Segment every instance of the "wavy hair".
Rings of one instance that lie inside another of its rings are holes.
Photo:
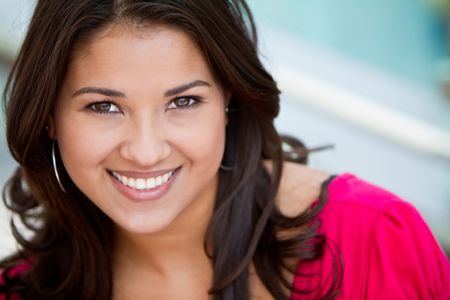
[[[11,226],[13,234],[21,247],[18,252],[0,262],[0,268],[4,268],[4,293],[17,293],[25,299],[67,299],[106,300],[112,297],[111,249],[114,237],[112,221],[77,188],[63,168],[59,170],[68,193],[62,193],[52,172],[51,141],[46,130],[47,119],[53,110],[59,89],[64,80],[68,65],[78,47],[87,43],[94,34],[111,24],[121,23],[136,27],[158,25],[169,26],[183,31],[199,46],[211,70],[231,95],[229,120],[226,131],[226,144],[223,164],[235,168],[231,171],[220,171],[214,212],[204,240],[212,242],[212,249],[205,248],[214,270],[213,283],[209,292],[216,300],[249,299],[249,265],[253,262],[257,273],[263,284],[276,299],[289,299],[291,293],[303,294],[308,292],[294,290],[287,274],[295,274],[295,268],[287,264],[288,260],[302,261],[321,258],[324,247],[324,236],[317,234],[317,224],[310,224],[325,203],[327,194],[323,191],[320,203],[296,217],[290,218],[283,216],[274,204],[280,181],[284,157],[281,139],[272,122],[279,112],[279,91],[275,81],[258,59],[256,30],[250,11],[244,0],[150,0],[39,0],[20,51],[7,81],[4,97],[8,146],[19,167],[4,187],[3,198],[6,205],[28,230],[25,234],[12,219]],[[31,267],[23,276],[8,276],[8,269],[22,261],[28,261]],[[278,232],[283,229],[304,228],[293,236],[280,238]],[[332,298],[338,288],[339,282],[336,278],[325,295]],[[296,150],[306,152],[302,144],[291,138],[286,140]],[[263,165],[264,158],[273,161],[273,171],[269,174]]]

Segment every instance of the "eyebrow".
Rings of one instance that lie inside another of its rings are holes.
[[[110,97],[126,97],[126,95],[122,92],[111,89],[106,88],[94,87],[85,87],[78,90],[72,94],[72,97],[76,97],[81,95],[83,94],[92,93],[99,94]]]
[[[181,93],[194,87],[201,86],[207,86],[211,87],[212,86],[208,83],[204,81],[200,80],[196,80],[189,83],[178,86],[167,91],[166,91],[164,95],[167,96],[172,96]]]
[[[107,88],[95,87],[83,87],[72,94],[72,97],[76,97],[83,94],[92,93],[99,94],[110,97],[119,97],[126,98],[126,95],[122,92],[115,90]],[[210,84],[204,81],[200,80],[196,80],[176,87],[168,90],[163,94],[166,96],[172,96],[181,93],[194,87],[201,86],[211,86]]]

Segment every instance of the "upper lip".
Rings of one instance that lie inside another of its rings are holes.
[[[110,172],[114,172],[118,174],[126,177],[135,178],[148,178],[160,176],[172,171],[173,172],[177,170],[182,167],[175,167],[177,168],[159,170],[155,171],[141,172],[143,171],[136,171],[116,170],[109,170]]]

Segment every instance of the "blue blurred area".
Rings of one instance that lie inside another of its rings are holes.
[[[312,41],[359,59],[384,67],[399,75],[416,80],[423,84],[434,85],[437,81],[437,65],[443,58],[448,57],[444,13],[433,6],[431,1],[421,0],[342,0],[338,1],[330,0],[285,0],[281,1],[263,0],[253,0],[249,2],[255,14],[258,23],[270,24],[288,31],[299,38]]]

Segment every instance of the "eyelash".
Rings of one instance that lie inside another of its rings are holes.
[[[177,109],[182,110],[191,109],[197,106],[202,102],[201,97],[195,96],[181,96],[175,98],[168,102],[166,110],[172,110]],[[121,113],[120,108],[116,104],[111,101],[105,101],[99,101],[93,102],[87,105],[87,109],[95,113],[102,114],[112,114]],[[174,102],[181,99],[189,99],[189,103],[183,106],[177,106]],[[99,109],[98,105],[109,105],[107,110]],[[115,111],[109,111],[112,107]]]

